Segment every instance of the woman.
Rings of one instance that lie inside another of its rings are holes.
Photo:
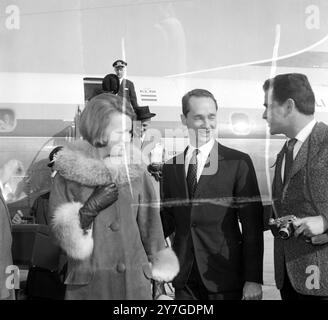
[[[59,244],[68,256],[68,263],[66,299],[151,299],[151,278],[160,281],[171,281],[179,271],[178,261],[172,250],[165,249],[163,233],[159,213],[159,208],[151,204],[155,196],[149,175],[140,161],[133,165],[131,158],[138,160],[136,156],[138,152],[130,144],[133,114],[130,108],[123,111],[123,99],[106,92],[89,101],[81,116],[80,131],[84,139],[66,147],[57,154],[54,167],[57,171],[51,192],[49,205],[52,218],[52,230]]]

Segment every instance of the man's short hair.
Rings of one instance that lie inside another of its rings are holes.
[[[190,110],[189,101],[191,97],[206,97],[210,98],[214,101],[216,108],[217,111],[218,109],[218,107],[217,102],[212,93],[207,90],[203,89],[195,89],[188,92],[183,96],[182,101],[182,111],[185,117]]]
[[[272,98],[280,104],[284,103],[288,99],[293,99],[296,107],[299,112],[306,115],[310,115],[314,114],[315,108],[315,97],[312,89],[306,75],[298,73],[290,73],[288,74],[284,74],[278,75],[272,79],[268,79],[264,82],[263,86],[263,90],[267,91],[272,87]]]
[[[103,93],[96,96],[89,101],[86,106],[81,115],[79,126],[80,134],[81,132],[82,137],[86,140],[92,145],[96,147],[103,147],[107,146],[108,142],[105,136],[105,131],[109,124],[111,116],[114,112],[125,114],[134,120],[135,114],[130,104],[126,100],[119,96],[114,95],[109,93]]]

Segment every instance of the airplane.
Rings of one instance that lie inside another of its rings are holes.
[[[65,144],[79,138],[78,125],[79,116],[92,91],[101,86],[103,75],[27,73],[0,73],[0,87],[7,89],[0,92],[0,123],[0,157],[2,164],[10,159],[17,159],[23,162],[25,173],[10,180],[6,195],[12,215],[18,209],[27,214],[35,198],[50,189],[50,172],[46,165],[49,153],[56,146]],[[182,126],[180,119],[181,109],[181,98],[188,91],[195,88],[205,88],[213,93],[218,102],[218,139],[222,144],[248,153],[252,158],[256,171],[263,202],[268,208],[270,204],[270,186],[275,158],[285,141],[283,136],[268,136],[266,122],[262,119],[263,109],[263,98],[262,85],[268,73],[268,67],[253,66],[239,71],[240,80],[231,79],[193,78],[183,78],[129,77],[135,84],[139,105],[148,105],[156,115],[152,121],[151,131],[164,147],[166,160],[183,151],[188,142],[186,128]],[[325,85],[314,79],[320,70],[299,70],[306,73],[312,72],[310,80],[314,80],[313,86],[316,96],[316,119],[328,123],[328,96]],[[248,74],[252,71],[263,73],[261,80],[243,80],[240,72]],[[279,73],[291,71],[287,68],[280,68]],[[269,142],[269,153],[266,155],[266,146]],[[268,178],[268,168],[270,173]]]

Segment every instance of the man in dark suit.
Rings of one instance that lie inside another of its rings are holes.
[[[118,95],[127,99],[131,104],[134,110],[138,107],[137,98],[134,85],[132,81],[129,80],[124,78],[125,74],[125,69],[127,65],[126,61],[121,60],[117,60],[113,63],[113,67],[117,76],[118,76],[120,82],[120,86],[119,90]]]
[[[190,143],[186,150],[164,164],[162,182],[162,208],[161,213],[164,232],[166,237],[174,234],[172,246],[179,259],[180,272],[173,281],[176,299],[186,300],[262,299],[263,245],[263,209],[256,177],[251,159],[247,154],[225,147],[215,140],[217,125],[217,103],[212,93],[202,89],[196,89],[187,93],[182,99],[182,122],[188,129]],[[241,233],[239,221],[242,229]]]
[[[328,299],[328,245],[325,239],[328,226],[327,220],[328,212],[328,126],[322,123],[318,123],[314,120],[315,102],[314,94],[306,76],[302,74],[291,73],[279,75],[272,79],[266,81],[263,87],[265,94],[265,109],[263,117],[268,123],[271,134],[285,134],[288,139],[283,148],[277,156],[273,185],[273,218],[294,215],[297,219],[292,223],[296,233],[286,240],[281,239],[279,235],[275,236],[274,247],[275,280],[283,300],[297,300]]]

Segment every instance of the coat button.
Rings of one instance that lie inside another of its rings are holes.
[[[125,272],[126,268],[125,264],[124,263],[120,263],[116,266],[118,267],[116,268],[119,273],[121,273]]]
[[[118,231],[120,227],[119,223],[118,222],[114,222],[110,225],[110,229],[113,231]]]
[[[197,225],[194,221],[191,225],[193,228],[197,226]]]

